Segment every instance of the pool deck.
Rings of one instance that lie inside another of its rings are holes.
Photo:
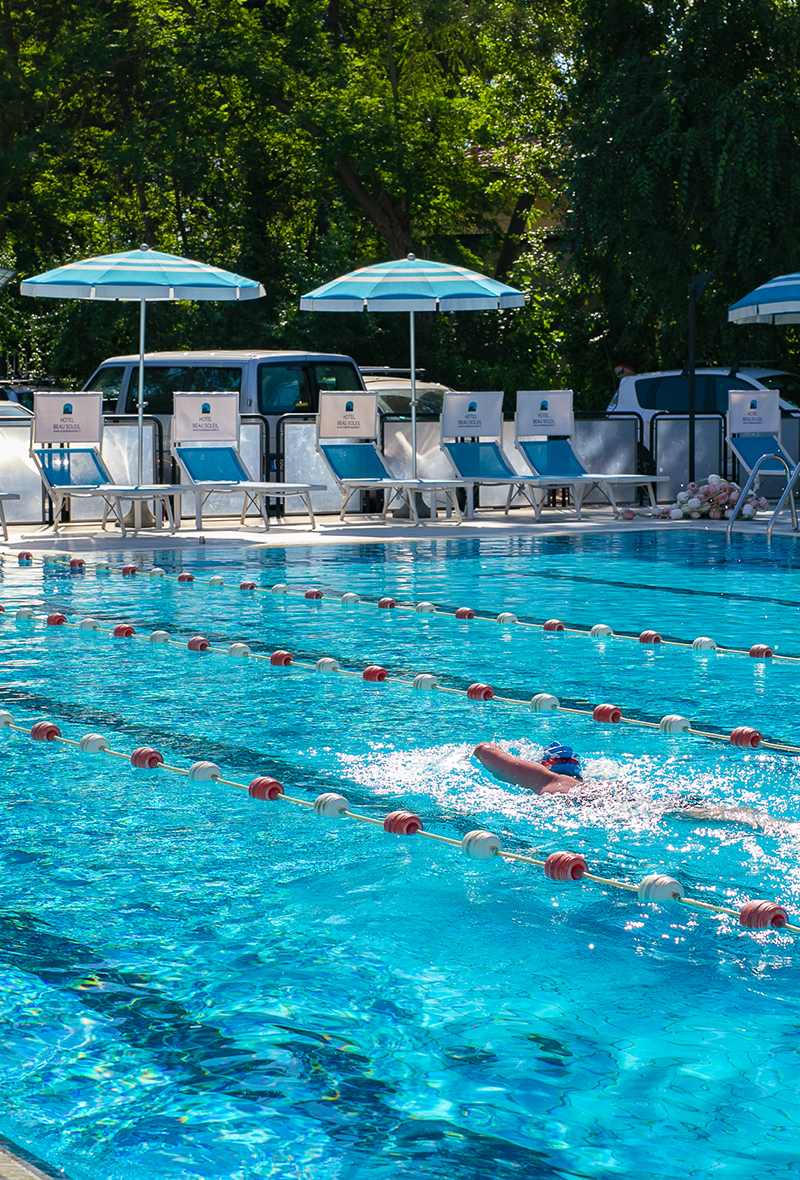
[[[445,539],[491,539],[638,531],[659,531],[690,530],[724,535],[727,521],[714,522],[707,520],[673,522],[655,519],[643,513],[630,522],[614,518],[605,506],[583,508],[583,520],[577,520],[573,509],[550,509],[537,524],[529,511],[514,511],[507,517],[502,510],[479,510],[474,520],[460,524],[444,519],[415,525],[409,521],[383,520],[378,515],[340,522],[337,516],[317,515],[317,528],[312,530],[306,517],[292,517],[291,523],[275,522],[267,533],[261,526],[243,527],[224,519],[208,521],[203,533],[185,525],[173,534],[165,530],[145,529],[122,538],[116,529],[103,532],[99,525],[80,523],[63,527],[59,534],[31,526],[9,525],[9,541],[0,543],[0,552],[15,554],[21,547],[34,552],[60,551],[80,555],[102,552],[169,550],[192,550],[201,546],[236,548],[255,546],[280,548],[309,545],[399,543]],[[766,513],[753,522],[736,522],[735,535],[765,537],[770,514]],[[785,521],[776,525],[773,537],[793,537],[787,512]]]
[[[8,1140],[0,1137],[0,1180],[66,1180],[66,1175],[62,1170],[52,1171],[42,1170],[48,1167],[44,1162],[39,1160]]]

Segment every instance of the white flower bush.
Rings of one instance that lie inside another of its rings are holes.
[[[741,488],[735,483],[726,481],[718,475],[712,473],[705,484],[689,483],[684,491],[677,494],[676,503],[659,511],[659,518],[672,520],[708,518],[712,520],[729,519],[735,507],[741,499]],[[740,512],[741,518],[752,519],[759,510],[766,510],[770,504],[765,497],[748,494]]]

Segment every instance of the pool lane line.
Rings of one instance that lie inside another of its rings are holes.
[[[441,608],[430,602],[423,605],[432,607],[431,611],[419,612],[420,603],[407,603],[385,596],[374,601],[347,591],[337,598],[333,595],[326,597],[323,591],[312,588],[318,595],[308,600],[349,606],[360,605],[457,618],[459,610],[468,610],[470,615],[465,615],[457,621],[493,622],[508,627],[516,626],[551,633],[564,633],[599,639],[619,639],[633,641],[649,646],[663,645],[698,651],[712,651],[720,655],[742,655],[759,660],[772,659],[780,663],[800,664],[800,656],[780,655],[766,644],[757,644],[749,649],[740,649],[718,645],[711,639],[711,646],[695,647],[701,637],[693,641],[662,637],[658,632],[647,629],[640,633],[615,632],[610,628],[602,634],[592,634],[597,624],[590,627],[568,626],[556,618],[540,623],[519,619],[513,612],[503,611],[496,617],[485,613],[478,613],[469,608]],[[214,588],[234,589],[234,585],[227,585],[221,577],[213,575],[211,579],[199,579],[191,574],[170,575],[160,567],[154,567],[144,575],[136,566],[117,567],[104,562],[87,565],[84,559],[76,559],[84,563],[76,572],[82,572],[86,568],[94,568],[96,575],[143,576],[188,584],[204,585]],[[295,589],[281,582],[270,588],[250,581],[240,583],[238,590],[266,594],[279,594],[294,597],[307,597],[310,590]],[[51,555],[49,560],[42,559],[42,565],[71,568],[69,561],[60,555]],[[381,607],[381,603],[391,601],[392,607]],[[647,634],[656,635],[656,639],[643,639]],[[504,616],[511,616],[508,621],[502,622]]]
[[[346,819],[382,828],[385,832],[398,836],[426,838],[460,848],[461,852],[476,860],[499,859],[541,867],[548,880],[573,883],[583,879],[605,887],[636,893],[639,901],[657,902],[676,901],[688,907],[738,918],[741,925],[750,929],[774,928],[800,934],[800,925],[789,924],[787,911],[777,903],[755,899],[744,903],[739,910],[686,897],[682,884],[674,878],[661,874],[648,874],[637,884],[590,873],[584,856],[565,851],[552,852],[546,860],[502,849],[498,837],[483,829],[472,830],[460,840],[426,831],[419,816],[406,810],[392,811],[380,819],[351,811],[348,800],[337,793],[325,792],[312,801],[286,795],[280,782],[268,776],[259,775],[248,784],[224,778],[220,766],[203,759],[186,768],[165,763],[160,751],[152,747],[140,747],[129,754],[112,750],[103,735],[89,734],[78,740],[63,737],[56,723],[43,720],[33,724],[30,729],[17,725],[10,713],[0,710],[0,727],[42,742],[58,742],[87,754],[105,755],[126,760],[135,768],[176,774],[198,782],[211,781],[247,791],[250,798],[260,801],[283,802],[311,810],[318,816],[331,819]]]
[[[371,664],[363,671],[342,667],[335,658],[322,656],[314,663],[296,660],[286,650],[268,655],[254,652],[243,642],[235,641],[227,648],[213,646],[205,636],[195,635],[186,642],[172,639],[166,631],[155,630],[148,636],[140,635],[131,624],[119,624],[110,631],[101,627],[96,619],[89,617],[78,623],[70,622],[60,611],[49,616],[29,608],[20,608],[16,615],[18,619],[42,622],[52,626],[67,626],[87,632],[95,632],[114,638],[147,640],[169,645],[202,653],[208,652],[250,658],[276,666],[291,666],[326,674],[341,674],[372,682],[396,684],[416,690],[427,690],[462,696],[485,703],[491,700],[514,707],[531,708],[538,713],[554,711],[590,718],[601,724],[623,724],[660,731],[669,734],[687,734],[750,749],[762,748],[790,754],[800,754],[800,746],[784,742],[765,740],[759,731],[749,727],[736,727],[728,734],[696,728],[684,717],[674,714],[665,715],[659,722],[624,716],[618,707],[605,703],[588,710],[561,705],[557,697],[547,693],[537,693],[529,701],[497,695],[491,686],[477,681],[465,689],[440,684],[436,675],[420,672],[411,681],[398,677],[390,677],[383,667]],[[369,669],[383,674],[378,677],[366,676]],[[287,658],[276,663],[277,654]],[[424,680],[435,683],[418,683]]]

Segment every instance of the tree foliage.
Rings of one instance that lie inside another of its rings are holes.
[[[149,347],[314,347],[348,351],[363,363],[407,364],[407,327],[401,316],[315,316],[297,311],[299,294],[358,265],[414,252],[492,272],[525,289],[530,300],[522,313],[421,317],[419,354],[435,376],[457,385],[572,384],[587,403],[601,404],[613,387],[613,366],[625,362],[639,369],[684,361],[688,280],[709,269],[716,278],[700,306],[699,353],[718,358],[794,354],[792,331],[728,328],[725,307],[758,283],[797,264],[800,179],[793,165],[800,125],[797,72],[800,13],[794,0],[521,0],[71,0],[0,0],[0,265],[28,275],[88,254],[127,249],[142,242],[234,269],[264,282],[268,298],[244,305],[155,305],[148,316]],[[135,308],[23,299],[10,287],[0,295],[0,348],[27,352],[36,366],[81,380],[106,355],[131,349],[135,336]]]
[[[683,364],[685,359],[689,278],[713,270],[714,282],[699,308],[698,353],[721,361],[793,352],[791,333],[728,326],[727,307],[764,280],[797,267],[800,238],[800,176],[794,166],[800,132],[800,104],[796,68],[800,46],[800,10],[791,0],[666,0],[584,0],[575,48],[572,123],[568,131],[569,246],[574,269],[595,292],[603,323],[599,335],[609,360],[642,369]]]
[[[263,280],[269,297],[246,307],[157,307],[150,317],[149,346],[309,344],[371,352],[371,360],[397,363],[404,331],[393,318],[315,317],[296,312],[299,293],[360,263],[416,252],[491,269],[493,262],[512,267],[518,250],[504,223],[518,200],[547,202],[559,108],[557,50],[563,43],[564,17],[553,20],[542,0],[403,0],[373,5],[344,0],[102,0],[75,0],[63,9],[35,0],[7,4],[1,67],[3,182],[0,192],[0,248],[7,263],[28,274],[82,255],[129,248],[140,241],[230,267]],[[33,308],[6,294],[0,333],[78,378],[108,351],[131,348],[133,318],[129,308]],[[460,347],[451,327],[422,325],[423,338],[454,361]],[[544,351],[535,363],[552,365],[553,350],[541,335]],[[478,334],[465,325],[465,342]]]

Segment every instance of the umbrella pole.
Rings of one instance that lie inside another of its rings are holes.
[[[140,299],[140,329],[139,352],[138,391],[138,453],[137,486],[141,486],[143,482],[143,438],[144,432],[143,421],[144,399],[144,354],[145,342],[146,304],[145,299]]]
[[[415,314],[413,309],[410,313],[410,351],[411,373],[411,426],[412,437],[411,441],[412,453],[411,478],[417,480],[417,419],[415,341]]]

